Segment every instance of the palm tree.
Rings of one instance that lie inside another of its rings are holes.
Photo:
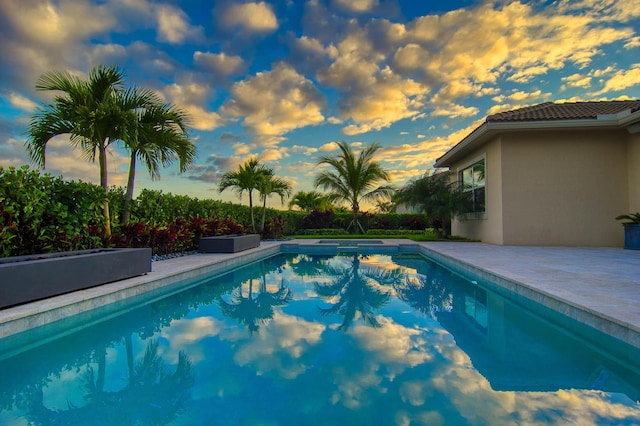
[[[160,165],[167,167],[177,158],[179,162],[179,171],[184,172],[192,165],[196,154],[195,146],[187,139],[187,118],[184,112],[172,105],[157,102],[150,106],[135,112],[136,132],[131,132],[124,142],[129,149],[131,154],[127,188],[121,220],[122,225],[129,222],[134,189],[136,161],[139,159],[144,162],[153,180],[160,178],[159,171]]]
[[[259,180],[257,188],[260,194],[260,198],[263,203],[260,231],[264,230],[266,214],[266,204],[267,198],[274,194],[280,196],[283,205],[285,198],[291,194],[291,185],[287,182],[279,177],[273,176],[271,169],[267,169],[268,173],[264,174],[260,180]]]
[[[253,191],[257,189],[262,176],[269,174],[269,169],[262,165],[257,158],[253,158],[239,166],[237,171],[231,171],[224,173],[219,184],[219,192],[223,192],[226,188],[234,187],[240,198],[244,192],[248,192],[252,231],[256,232],[253,207]]]
[[[299,191],[292,197],[289,203],[289,210],[296,206],[301,210],[308,213],[314,210],[328,210],[332,207],[330,202],[320,193],[316,191],[311,191],[307,192],[303,191]]]
[[[54,71],[43,74],[36,83],[36,90],[60,91],[65,93],[55,97],[53,102],[39,109],[31,119],[28,139],[25,144],[31,160],[40,167],[45,168],[45,155],[47,143],[55,136],[69,134],[71,144],[81,149],[85,157],[93,162],[98,158],[100,173],[100,185],[107,191],[108,187],[107,176],[107,146],[115,140],[129,138],[128,133],[133,130],[126,124],[130,122],[131,110],[148,106],[149,99],[133,91],[126,92],[124,88],[124,75],[117,67],[100,65],[91,70],[86,81],[63,71]],[[104,209],[105,225],[105,236],[109,237],[111,233],[109,206],[105,193]]]
[[[396,201],[418,207],[420,211],[426,213],[433,226],[441,237],[445,237],[450,234],[452,216],[460,212],[468,211],[473,201],[470,197],[472,192],[466,191],[455,182],[449,183],[449,174],[445,172],[439,172],[425,175],[410,182],[396,194]]]
[[[390,178],[387,170],[373,160],[374,154],[382,147],[376,143],[366,147],[362,150],[357,159],[354,153],[346,142],[342,141],[337,143],[341,151],[336,157],[322,156],[317,164],[327,164],[334,169],[321,172],[315,179],[315,185],[329,191],[328,199],[332,201],[345,201],[350,204],[353,214],[353,219],[347,228],[347,232],[353,225],[355,232],[365,232],[358,220],[360,200],[374,200],[379,197],[388,197],[396,190],[389,185],[376,186],[377,182],[384,181],[388,182]]]

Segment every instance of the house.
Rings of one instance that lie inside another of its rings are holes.
[[[435,168],[448,168],[453,181],[463,182],[474,199],[472,211],[458,215],[452,222],[452,234],[495,244],[515,245],[594,246],[622,247],[624,238],[623,226],[614,218],[619,215],[640,211],[640,100],[564,103],[546,103],[488,116],[484,122],[436,161]]]

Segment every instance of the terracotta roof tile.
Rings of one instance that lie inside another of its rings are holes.
[[[503,112],[488,116],[486,122],[529,121],[540,121],[590,119],[596,119],[598,115],[611,114],[617,114],[626,110],[633,112],[640,110],[640,100],[635,100],[631,101],[609,101],[587,102],[563,103],[555,103],[549,102],[541,104],[510,111]]]

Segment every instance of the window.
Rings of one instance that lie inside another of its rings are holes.
[[[469,191],[471,194],[471,201],[468,213],[485,213],[485,199],[486,195],[485,186],[485,160],[483,159],[459,172],[459,182],[461,182],[463,191]]]

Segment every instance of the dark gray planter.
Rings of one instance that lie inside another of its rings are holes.
[[[629,249],[640,250],[640,224],[624,224],[624,248]]]
[[[46,298],[136,276],[145,274],[151,271],[151,248],[116,248],[75,251],[46,254],[0,258],[0,309],[6,307]]]
[[[199,243],[199,251],[207,253],[233,253],[253,248],[258,247],[260,243],[260,234],[236,234],[234,235],[228,235],[200,238]]]

